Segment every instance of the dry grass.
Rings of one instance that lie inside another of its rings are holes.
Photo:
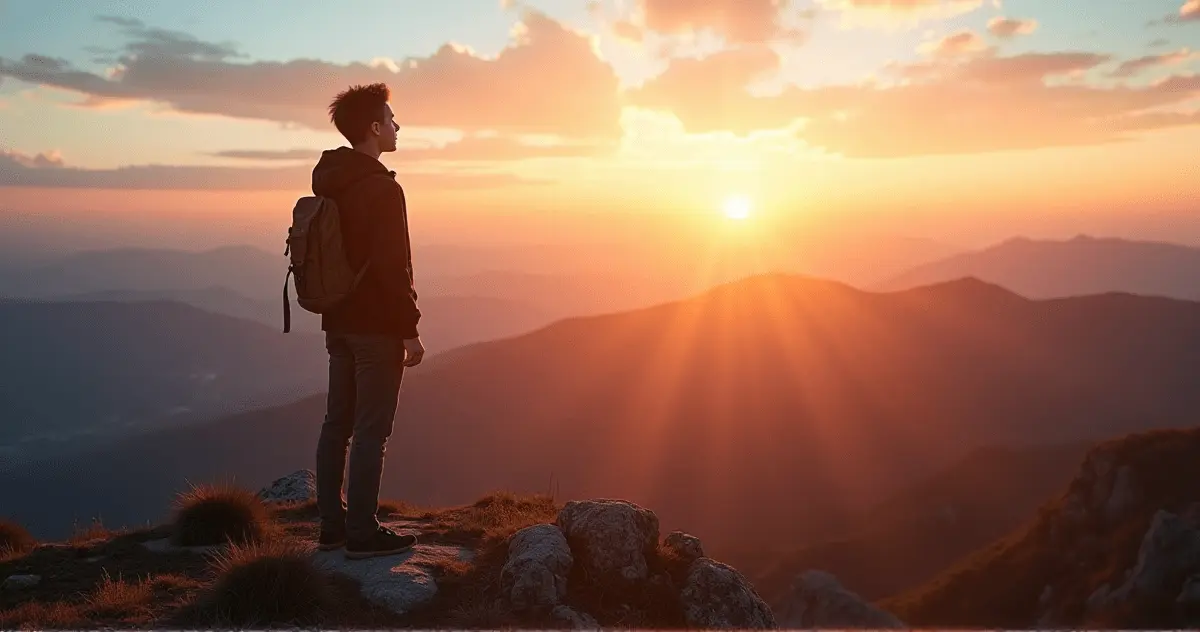
[[[79,605],[60,601],[50,602],[30,601],[8,610],[0,611],[0,629],[11,630],[74,629],[95,626],[89,620],[88,616]]]
[[[96,519],[86,526],[80,526],[77,522],[74,526],[72,535],[68,538],[67,543],[74,546],[85,546],[91,543],[104,540],[110,540],[116,537],[129,533],[129,530],[125,528],[115,529],[110,529],[104,526],[101,520]]]
[[[174,522],[173,543],[179,546],[203,546],[220,545],[229,542],[240,544],[266,541],[274,532],[271,512],[253,492],[230,485],[201,485],[179,495],[176,501],[176,516]]]
[[[167,574],[140,580],[115,579],[106,575],[91,592],[83,596],[82,600],[30,601],[0,613],[0,629],[68,629],[114,627],[143,627],[153,624],[188,601],[200,586],[200,582],[183,576]]]
[[[0,520],[0,558],[10,558],[24,553],[37,546],[37,540],[22,526],[12,521],[6,520]]]
[[[236,544],[214,558],[213,566],[217,576],[196,613],[207,625],[228,626],[271,626],[286,625],[311,626],[319,623],[332,604],[330,589],[325,575],[312,564],[310,548],[294,541],[277,540],[265,543]]]
[[[497,492],[488,495],[468,506],[428,511],[417,516],[430,522],[427,531],[435,533],[443,540],[475,545],[484,548],[503,543],[509,536],[522,528],[536,524],[555,522],[560,508],[549,495],[531,495],[523,496],[507,492]]]

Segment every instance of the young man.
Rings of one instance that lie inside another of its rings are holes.
[[[347,257],[352,268],[370,264],[358,288],[335,310],[321,316],[330,361],[327,410],[316,453],[317,501],[321,525],[319,548],[330,551],[345,546],[346,558],[357,559],[400,553],[414,546],[416,537],[388,531],[377,519],[379,492],[387,441],[391,435],[404,368],[419,365],[425,352],[417,330],[420,313],[414,288],[405,196],[394,175],[378,160],[381,153],[396,151],[398,126],[388,101],[391,93],[385,84],[352,87],[336,96],[328,108],[333,124],[352,146],[324,151],[312,174],[313,194],[331,198],[337,203]]]

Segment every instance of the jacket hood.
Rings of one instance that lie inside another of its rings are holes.
[[[312,187],[314,195],[326,197],[336,196],[358,181],[372,175],[392,175],[390,171],[378,160],[351,148],[343,146],[335,149],[323,151],[319,160],[312,173]]]

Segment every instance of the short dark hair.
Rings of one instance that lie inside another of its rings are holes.
[[[366,137],[371,123],[381,120],[384,106],[390,98],[390,90],[385,83],[376,83],[368,85],[355,85],[338,94],[328,107],[331,120],[342,135],[352,144],[363,141]]]

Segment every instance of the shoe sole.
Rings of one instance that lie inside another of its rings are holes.
[[[345,555],[346,559],[359,560],[394,555],[406,552],[412,549],[416,545],[415,544],[386,550],[357,552],[346,550]]]
[[[337,543],[327,544],[318,544],[318,550],[325,551],[332,551],[340,549],[345,546],[346,542],[342,541]]]

